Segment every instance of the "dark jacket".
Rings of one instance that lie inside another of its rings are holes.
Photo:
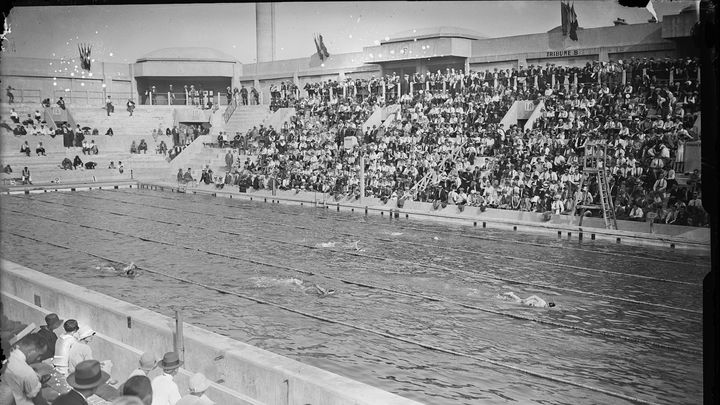
[[[84,397],[76,391],[72,390],[67,393],[60,396],[54,401],[53,400],[53,405],[87,405],[88,403]]]

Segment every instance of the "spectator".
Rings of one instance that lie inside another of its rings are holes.
[[[233,155],[229,149],[225,156],[225,161],[228,172],[232,167],[234,162],[234,158]]]
[[[69,358],[68,356],[71,346],[77,342],[76,334],[79,328],[76,320],[72,319],[68,319],[63,325],[65,332],[66,333],[58,337],[55,347],[55,354],[52,362],[56,371],[65,376],[69,374],[68,368],[69,362]]]
[[[633,220],[638,221],[642,221],[644,217],[644,214],[642,209],[636,203],[632,203],[632,208],[629,214],[630,219]]]
[[[137,148],[137,153],[143,152],[141,153],[145,154],[147,154],[146,153],[148,146],[145,140],[143,139],[141,139],[140,143]]]
[[[105,135],[109,136],[113,136],[114,134],[114,133],[111,127],[109,127],[105,134]]]
[[[164,140],[161,140],[160,144],[158,145],[157,152],[163,155],[163,156],[167,155],[167,153],[168,149],[166,143],[165,144]]]
[[[48,344],[47,350],[40,360],[51,359],[55,356],[55,346],[57,342],[58,337],[54,330],[58,329],[63,324],[63,320],[59,319],[58,314],[52,313],[45,316],[46,325],[42,325],[37,333],[43,337]]]
[[[130,153],[132,154],[136,154],[138,153],[137,146],[135,140],[133,140],[130,147]]]
[[[108,168],[109,169],[116,169],[116,167],[114,163],[114,161],[110,161]]]
[[[100,152],[99,151],[96,144],[94,140],[91,140],[89,147],[89,154],[96,155]]]
[[[111,97],[109,94],[106,98],[106,106],[107,116],[110,116],[111,113],[114,113],[114,107],[112,103]]]
[[[151,381],[145,374],[141,375],[134,375],[128,378],[128,380],[124,383],[121,391],[122,395],[135,397],[141,400],[143,405],[151,405],[153,401],[153,391]]]
[[[37,123],[40,124],[42,120],[42,115],[39,110],[36,110],[34,114],[34,118]]]
[[[28,168],[29,167],[24,167],[21,173],[21,180],[23,185],[30,184],[32,184],[30,172]]]
[[[124,166],[122,162],[120,161],[118,161],[118,170],[120,174],[123,174],[124,172]]]
[[[37,146],[36,149],[36,155],[39,156],[46,156],[46,151],[44,147],[42,142],[40,141]]]
[[[12,122],[16,124],[20,124],[20,120],[19,115],[14,108],[11,108],[10,117]]]
[[[77,365],[83,361],[93,359],[92,349],[89,346],[96,332],[87,326],[79,327],[79,329],[76,334],[77,340],[74,344],[72,344],[68,352],[68,369],[69,373],[73,373]]]
[[[188,384],[189,388],[189,393],[181,398],[177,405],[188,405],[192,404],[205,405],[213,405],[216,403],[209,399],[205,393],[210,386],[210,381],[201,373],[195,373],[189,380]]]
[[[95,360],[87,360],[78,363],[75,371],[67,377],[67,382],[73,389],[65,394],[59,396],[53,403],[53,405],[85,405],[88,403],[87,399],[96,393],[99,388],[109,380],[109,374],[101,369],[101,363]]]
[[[152,380],[152,386],[153,398],[152,405],[175,405],[181,398],[177,384],[173,380],[183,362],[181,362],[176,352],[167,352],[159,363],[159,365],[163,370],[163,374],[156,377]]]
[[[128,378],[135,376],[147,376],[149,372],[157,366],[157,362],[154,356],[150,352],[146,352],[141,355],[139,362],[139,367],[131,372]]]
[[[6,94],[8,98],[8,103],[10,104],[14,103],[14,95],[11,90],[15,90],[10,86],[8,86],[6,92]]]
[[[73,161],[73,167],[76,171],[78,167],[83,168],[83,162],[80,158],[79,155],[76,155]]]
[[[31,150],[29,146],[28,141],[24,141],[23,145],[21,145],[20,153],[24,153],[29,157],[31,153]]]
[[[38,375],[30,365],[37,362],[46,353],[48,344],[43,337],[38,334],[29,334],[21,339],[14,347],[10,353],[2,379],[0,392],[3,394],[0,398],[0,402],[4,404],[29,405],[46,403],[41,393],[42,384]]]
[[[184,178],[183,173],[181,168],[178,169],[177,177],[177,181],[178,183],[182,183],[184,182]]]
[[[191,168],[188,168],[184,175],[183,176],[183,180],[186,182],[193,182],[195,181],[191,173]]]
[[[128,99],[127,103],[126,104],[128,113],[129,111],[129,116],[133,116],[133,113],[136,106],[135,102],[131,99]]]
[[[63,159],[63,160],[61,163],[61,168],[65,170],[72,170],[74,169],[73,162],[67,157]]]
[[[60,97],[58,101],[56,103],[60,108],[64,110],[66,109],[66,105],[64,100],[63,97]]]
[[[92,170],[96,168],[97,164],[96,162],[89,161],[84,164],[85,168],[89,170]]]
[[[90,150],[90,143],[86,140],[84,140],[82,144],[82,151],[84,155],[87,154],[89,154]]]
[[[7,174],[11,174],[13,172],[11,167],[9,164],[3,167],[3,173]]]
[[[241,86],[240,92],[242,100],[242,104],[244,105],[248,105],[248,90],[243,86]]]

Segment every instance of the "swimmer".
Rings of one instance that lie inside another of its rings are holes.
[[[553,307],[556,305],[552,302],[547,302],[541,298],[534,295],[524,299],[518,297],[515,293],[511,292],[507,292],[498,297],[505,300],[511,300],[516,303],[525,305],[533,307]]]
[[[324,297],[332,295],[333,295],[337,292],[333,289],[327,289],[327,290],[317,284],[314,284],[315,290],[316,288],[317,293],[320,297]]]
[[[346,244],[340,244],[337,242],[328,242],[316,244],[315,247],[328,248],[332,248],[337,247],[345,249],[353,249],[356,251],[364,251],[364,249],[359,248],[358,243],[361,241],[357,241]]]
[[[117,275],[126,277],[133,278],[138,275],[137,266],[133,262],[119,270],[112,266],[96,267],[96,270],[102,270],[116,273]]]

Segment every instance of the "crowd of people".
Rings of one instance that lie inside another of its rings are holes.
[[[96,333],[89,325],[80,325],[76,319],[62,320],[57,314],[51,313],[45,317],[46,324],[32,331],[24,330],[10,339],[3,339],[3,352],[9,353],[7,360],[3,362],[0,383],[0,405],[19,404],[84,405],[88,403],[106,403],[116,405],[209,405],[216,403],[205,395],[211,384],[203,373],[195,373],[188,381],[189,391],[183,395],[174,379],[183,363],[177,352],[167,352],[160,358],[149,352],[143,353],[138,359],[138,365],[124,380],[111,379],[113,364],[112,359],[99,359],[94,355],[91,345]]]
[[[584,145],[589,141],[606,144],[605,162],[617,218],[699,226],[707,225],[709,219],[701,204],[700,173],[695,173],[684,185],[678,182],[675,163],[682,162],[682,143],[700,139],[693,127],[701,109],[697,64],[694,59],[641,59],[595,62],[580,66],[538,66],[465,72],[448,69],[444,72],[398,76],[394,74],[368,80],[326,81],[304,86],[308,97],[288,99],[297,111],[295,119],[279,130],[255,129],[239,139],[257,162],[236,162],[223,177],[242,187],[306,190],[330,193],[338,199],[360,197],[359,162],[364,161],[365,196],[401,204],[407,200],[434,202],[435,208],[455,204],[460,211],[466,206],[572,214],[576,205],[600,204],[598,184],[595,178],[585,178],[582,189]],[[528,99],[540,108],[540,115],[528,128],[513,123],[507,128],[500,122],[515,101]],[[381,107],[395,101],[401,108],[381,126],[361,128],[375,106]],[[602,215],[600,210],[587,210],[584,215]]]

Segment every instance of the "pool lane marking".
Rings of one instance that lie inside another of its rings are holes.
[[[506,242],[529,245],[547,248],[578,250],[583,252],[617,256],[625,258],[629,257],[641,260],[647,260],[663,262],[671,264],[678,264],[683,265],[688,263],[681,261],[632,255],[615,252],[603,252],[578,248],[570,246],[561,246],[549,245],[536,242],[481,236],[476,234],[463,232],[460,230],[433,230],[436,232],[456,235],[462,237],[489,241],[494,242],[502,241]],[[421,231],[428,231],[427,229],[419,228],[406,225],[396,225],[401,229],[409,229]],[[350,219],[345,219],[327,216],[327,218],[340,222],[356,222]],[[236,198],[235,201],[248,202],[248,205],[258,205],[252,203],[259,203],[259,201],[250,201],[243,199]],[[136,193],[130,193],[120,190],[107,190],[125,194],[132,195]],[[175,201],[179,201],[186,196],[175,198],[170,198]],[[146,191],[154,191],[159,194],[165,191],[151,190],[143,190]],[[219,204],[213,204],[214,206],[227,207],[227,205]],[[591,229],[581,233],[592,233]],[[291,215],[293,214],[281,213],[283,215]],[[230,192],[224,194],[233,195]],[[149,195],[154,193],[143,193]],[[471,220],[471,217],[466,220]]]
[[[484,252],[480,255],[497,257],[507,259],[535,262],[543,263],[552,265],[559,270],[563,270],[568,269],[602,273],[649,280],[667,283],[696,286],[702,286],[702,283],[698,283],[667,279],[650,276],[627,273],[617,272],[609,270],[572,265],[529,258],[505,255],[498,253]],[[145,206],[155,208],[160,208],[171,211],[176,212],[180,211],[208,216],[214,216],[219,218],[237,220],[247,220],[247,218],[238,217],[234,217],[203,212],[157,206],[157,205],[123,201],[115,199],[84,195],[82,196],[108,201],[112,201],[124,204]],[[410,241],[403,241],[395,239],[373,238],[376,240],[401,244],[411,244],[416,246],[437,248],[445,250],[457,251],[474,255],[478,255],[478,252],[457,248],[433,245]],[[308,230],[310,228],[288,224],[278,223],[262,219],[262,223],[284,227],[294,227],[298,229]],[[337,232],[337,234],[354,237],[359,237],[359,235],[342,232]],[[228,208],[226,205],[212,204],[216,206]],[[518,283],[523,283],[525,282],[512,281]],[[176,202],[181,200],[172,199]],[[415,228],[409,228],[411,229],[424,230]],[[117,191],[109,191],[114,193]]]
[[[375,289],[400,295],[423,299],[435,302],[442,302],[466,308],[525,321],[530,321],[538,323],[581,332],[592,335],[599,335],[635,343],[645,344],[671,350],[694,354],[702,354],[701,350],[692,349],[655,342],[644,339],[635,338],[613,333],[594,330],[566,324],[497,311],[448,299],[443,297],[432,296],[415,292],[406,292],[368,283],[350,280],[288,266],[265,262],[197,248],[178,245],[171,243],[151,239],[108,229],[68,222],[47,217],[39,216],[46,219],[71,225],[108,232],[150,242],[201,252],[206,254],[224,257],[260,265],[288,270],[307,275],[324,277],[344,283],[372,289]],[[204,229],[208,228],[178,224],[176,226],[187,226]],[[20,214],[31,215],[19,211],[9,210]],[[146,218],[134,217],[140,219],[151,220]],[[123,214],[121,216],[133,217]]]
[[[516,372],[563,384],[570,385],[626,400],[632,402],[651,405],[660,405],[659,403],[648,401],[640,398],[577,382],[558,377],[551,376],[494,360],[487,357],[435,346],[389,333],[339,320],[324,317],[276,303],[229,290],[204,284],[193,280],[164,273],[160,271],[138,266],[138,269],[186,283],[195,285],[225,294],[232,295],[261,304],[268,305],[324,322],[339,325],[377,335],[390,339],[397,340],[431,350],[453,355],[472,359],[488,363],[498,367],[506,368]],[[116,260],[97,254],[88,252],[81,249],[66,246],[7,231],[12,235],[69,250],[79,252],[108,261],[123,264],[127,264],[122,261]]]
[[[425,264],[417,264],[418,266],[448,272],[459,272],[486,279],[496,280],[505,282],[568,292],[601,298],[628,302],[638,304],[698,314],[702,314],[702,311],[695,310],[654,303],[596,293],[564,287],[543,284],[495,276],[490,276],[467,270],[427,263]],[[236,233],[229,231],[218,230],[212,229],[212,231],[234,235],[246,238],[250,238],[268,240],[276,243],[293,245],[311,249],[343,254],[359,257],[369,258],[380,261],[392,261],[404,264],[415,264],[406,260],[366,254],[356,252],[326,248],[320,248],[316,246],[255,235],[250,236],[246,234]],[[56,205],[63,205],[73,208],[77,207],[73,205],[46,201],[24,196],[23,197],[49,204]],[[186,210],[182,212],[188,212],[203,215],[214,215],[201,212],[195,212]],[[162,208],[176,212],[178,211],[171,208],[157,207]],[[194,226],[187,224],[181,224],[177,223],[178,226]],[[49,220],[57,221],[55,218],[45,217]],[[128,214],[119,214],[124,216],[133,217]],[[208,231],[211,228],[199,227]],[[222,218],[233,219],[232,217],[224,217]],[[103,228],[97,228],[100,230],[108,230]],[[154,220],[150,218],[144,218],[142,219]],[[238,259],[245,260],[243,257]],[[687,283],[691,285],[697,284]]]

